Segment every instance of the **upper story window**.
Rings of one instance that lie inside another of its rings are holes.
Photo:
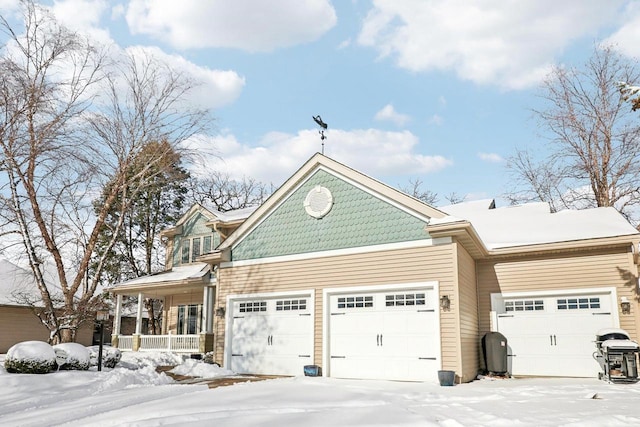
[[[189,238],[180,238],[180,246],[179,253],[175,254],[174,260],[174,264],[186,264],[196,262],[196,260],[199,256],[210,252],[213,248],[214,242],[213,235],[208,235],[206,236],[200,236]]]

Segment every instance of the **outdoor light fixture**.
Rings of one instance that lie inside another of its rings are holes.
[[[627,297],[621,297],[621,301],[620,303],[622,314],[628,315],[631,311],[631,306],[630,302]]]
[[[440,307],[441,307],[443,311],[449,311],[450,307],[450,299],[448,295],[442,295],[440,299]]]
[[[224,317],[225,315],[225,308],[223,307],[217,307],[215,311],[215,315],[219,317]]]

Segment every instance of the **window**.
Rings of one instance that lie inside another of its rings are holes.
[[[191,262],[195,262],[197,257],[200,256],[201,242],[201,238],[197,237],[199,238],[193,238],[192,241],[192,251]]]
[[[306,310],[306,299],[296,299],[292,300],[280,300],[276,301],[276,311],[289,311],[302,310]]]
[[[188,239],[183,239],[182,242],[182,250],[181,248],[182,254],[181,261],[183,264],[189,262],[190,244],[190,240]]]
[[[202,322],[202,305],[191,304],[189,305],[179,305],[178,308],[177,331],[178,334],[196,334],[200,330]]]
[[[203,248],[202,253],[205,254],[211,252],[212,248],[212,236],[207,236],[203,237]]]
[[[239,312],[243,313],[258,312],[267,312],[267,305],[266,301],[250,301],[248,302],[243,302],[239,303]]]
[[[535,311],[540,311],[544,310],[544,300],[509,300],[505,302],[505,312]]]
[[[592,309],[597,309],[601,308],[600,301],[600,297],[576,297],[572,298],[567,298],[557,299],[557,310],[569,310]]]
[[[387,307],[398,306],[412,306],[421,305],[421,306],[426,304],[426,298],[425,293],[412,293],[408,294],[401,294],[385,295],[385,304]]]
[[[339,297],[337,307],[342,309],[347,308],[368,308],[373,307],[373,296],[352,296],[348,297]]]

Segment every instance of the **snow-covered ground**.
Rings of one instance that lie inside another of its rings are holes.
[[[640,426],[640,384],[627,385],[610,384],[594,379],[539,379],[481,380],[451,387],[442,387],[435,383],[415,383],[304,377],[284,378],[209,389],[203,385],[178,384],[165,375],[156,373],[155,365],[181,363],[177,370],[180,374],[208,377],[233,375],[229,371],[199,362],[154,354],[125,353],[119,367],[102,371],[62,371],[44,375],[9,374],[0,366],[0,426],[181,426],[185,425],[306,427],[327,426],[624,426]]]

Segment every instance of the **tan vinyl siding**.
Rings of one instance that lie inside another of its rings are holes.
[[[49,331],[28,307],[6,306],[0,306],[0,354],[6,353],[9,348],[15,344],[20,342],[33,340],[47,342],[49,337]],[[76,335],[76,342],[86,346],[91,345],[93,340],[93,325],[87,325],[79,330]]]
[[[486,261],[478,262],[478,277],[480,324],[481,335],[490,330],[491,293],[508,292],[538,291],[562,289],[616,287],[618,300],[625,295],[630,301],[636,301],[637,274],[627,247],[623,248],[587,252],[583,251],[575,254],[540,256],[533,258],[515,258],[498,261]],[[637,335],[634,311],[637,311],[637,306],[634,302],[631,315],[620,315],[620,327],[627,330],[635,339]]]
[[[459,319],[460,346],[459,355],[460,366],[458,371],[462,373],[462,382],[472,381],[477,375],[479,368],[479,342],[478,319],[478,303],[476,283],[476,271],[475,262],[469,254],[461,245],[457,245],[458,283],[458,298],[460,302]]]
[[[438,281],[441,294],[454,295],[454,281],[452,244],[428,247],[412,248],[389,251],[326,257],[303,260],[277,262],[219,269],[219,285],[218,306],[226,305],[226,297],[230,294],[278,292],[313,289],[315,292],[315,311],[314,364],[322,365],[323,288],[413,283],[431,281]],[[454,298],[451,311],[443,313],[441,318],[442,356],[445,369],[455,369],[457,365],[456,323],[455,310],[456,304]],[[215,349],[217,362],[222,363],[224,344],[224,319],[216,318],[216,345]]]

